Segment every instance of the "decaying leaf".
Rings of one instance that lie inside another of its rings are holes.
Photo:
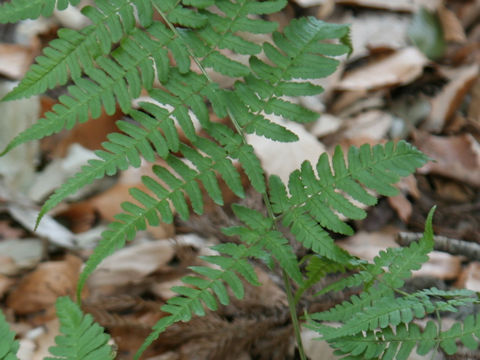
[[[432,106],[430,114],[422,129],[429,131],[436,132],[441,131],[447,122],[457,110],[463,101],[465,96],[478,78],[479,72],[479,68],[477,64],[462,67],[449,72],[448,75],[450,82],[435,97],[432,101]]]
[[[424,66],[428,63],[428,59],[417,49],[413,47],[407,47],[379,60],[356,69],[350,72],[347,72],[345,76],[335,87],[339,90],[347,90],[351,91],[370,90],[388,86],[407,84],[416,79],[422,73]]]
[[[370,138],[373,140],[379,140],[384,139],[390,128],[393,122],[394,117],[390,114],[386,112],[378,110],[368,110],[370,111],[362,112],[353,118],[346,121],[348,128],[343,134],[344,137],[349,138]]]
[[[443,35],[446,42],[450,42],[463,43],[466,41],[466,36],[463,27],[455,13],[443,5],[438,7],[438,13],[439,19],[441,23],[443,31]]]
[[[38,149],[38,141],[31,141],[16,148],[4,156],[0,158],[0,176],[4,177],[6,185],[12,190],[16,190],[25,191],[29,187],[34,174],[35,165],[39,154]],[[7,102],[0,102],[0,147],[2,151],[12,139],[22,131],[34,124],[37,119],[40,107],[38,97],[32,97],[30,98]],[[0,99],[15,86],[12,82],[0,82]]]
[[[480,292],[480,262],[472,262],[464,269],[463,269],[455,285],[460,288],[465,288],[473,291]]]
[[[18,80],[22,78],[25,74],[33,60],[34,56],[34,51],[29,47],[17,44],[0,43],[0,74],[14,80]]]
[[[9,294],[6,302],[8,307],[15,311],[18,314],[29,314],[44,311],[50,311],[50,316],[54,316],[53,310],[57,297],[68,295],[72,296],[75,294],[76,284],[82,264],[82,262],[79,258],[72,255],[67,255],[64,260],[45,262],[39,265],[36,270],[23,277],[18,286],[14,291]]]
[[[429,260],[425,263],[424,263],[420,269],[412,273],[413,276],[418,276],[433,277],[438,279],[447,280],[451,280],[455,279],[459,276],[462,266],[461,267],[462,259],[460,256],[454,256],[444,252],[437,251],[433,251],[429,253]]]
[[[429,162],[419,170],[420,173],[427,174],[434,174],[464,182],[478,188],[480,185],[480,145],[472,135],[468,134],[455,136],[443,137],[418,132],[416,133],[415,144],[419,149],[434,160]]]
[[[300,166],[303,161],[307,160],[314,164],[316,163],[319,157],[326,149],[320,141],[309,132],[301,125],[291,122],[281,124],[299,136],[300,141],[289,143],[283,143],[272,141],[263,137],[255,135],[248,135],[247,140],[254,148],[257,155],[262,162],[262,166],[268,175],[275,174],[279,176],[285,183],[288,183],[289,174]]]
[[[166,269],[168,264],[175,254],[173,243],[167,240],[161,240],[140,244],[131,245],[116,252],[101,263],[92,275],[88,278],[88,285],[92,294],[108,294],[126,286],[140,283],[149,275],[162,268]]]
[[[37,239],[8,239],[0,242],[0,274],[7,275],[15,275],[19,273],[23,270],[32,268],[41,261],[44,251],[44,247],[41,240]]]

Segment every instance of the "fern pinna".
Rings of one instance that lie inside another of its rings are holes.
[[[237,237],[241,242],[214,246],[217,255],[202,258],[208,265],[192,267],[193,275],[182,279],[186,285],[173,288],[179,294],[161,308],[168,314],[158,322],[136,357],[168,326],[229,303],[230,294],[242,299],[244,292],[243,281],[260,285],[249,259],[258,259],[272,266],[277,262],[287,277],[299,285],[297,299],[323,272],[311,266],[305,280],[286,233],[279,231],[280,223],[328,269],[361,269],[357,274],[329,287],[325,291],[363,284],[373,284],[351,302],[325,314],[313,314],[311,325],[320,329],[334,346],[341,341],[356,341],[359,332],[373,332],[371,336],[379,336],[376,319],[365,315],[360,325],[348,323],[348,316],[373,308],[373,299],[393,295],[415,264],[425,260],[427,246],[419,252],[424,257],[412,256],[405,250],[394,250],[381,255],[375,264],[365,264],[336,246],[328,231],[349,235],[354,232],[344,219],[361,219],[367,215],[359,204],[375,205],[376,194],[391,196],[397,192],[393,184],[425,163],[428,158],[406,142],[349,148],[346,158],[340,146],[336,149],[331,162],[324,153],[315,165],[307,162],[290,175],[288,185],[272,175],[267,182],[261,164],[244,135],[257,134],[275,141],[290,142],[298,140],[297,135],[279,123],[271,121],[269,115],[278,115],[287,120],[303,123],[316,121],[318,114],[292,101],[289,96],[313,96],[324,90],[314,82],[333,73],[339,62],[335,57],[350,54],[349,26],[329,24],[312,17],[295,19],[279,33],[276,23],[263,18],[286,7],[286,0],[98,0],[81,11],[92,23],[80,31],[62,29],[19,84],[4,100],[12,100],[34,95],[71,82],[57,104],[34,125],[13,139],[3,150],[3,155],[20,144],[71,128],[77,123],[100,117],[102,109],[112,115],[118,105],[128,118],[117,123],[120,132],[110,134],[97,156],[52,194],[43,206],[38,219],[88,183],[131,167],[139,167],[143,159],[152,163],[161,157],[167,166],[151,165],[154,176],[141,179],[147,190],[130,189],[136,203],[124,202],[123,211],[107,228],[79,279],[78,296],[88,277],[102,260],[134,237],[137,231],[162,222],[172,223],[175,214],[187,220],[191,212],[203,214],[204,193],[220,206],[224,203],[219,178],[240,198],[245,196],[240,174],[245,173],[254,189],[264,196],[268,215],[237,205],[233,205],[233,213],[244,225],[224,229],[225,234]],[[432,289],[431,293],[416,294],[378,307],[396,314],[416,303],[421,304],[408,313],[380,318],[382,336],[391,339],[402,333],[388,332],[391,326],[407,323],[408,318],[440,309],[445,310],[470,300],[469,294],[460,294],[453,300],[430,302],[430,296],[444,296]],[[0,6],[0,22],[47,16],[79,1],[14,0]],[[343,330],[333,330],[315,322],[322,320],[346,321]],[[271,41],[254,42],[248,34],[271,34]],[[212,73],[231,79],[224,87],[212,80]],[[132,101],[140,96],[144,90],[151,98],[133,107]],[[66,309],[79,319],[80,313],[62,300],[59,309]],[[212,122],[212,112],[224,122]],[[465,331],[477,331],[473,322]],[[416,328],[409,324],[405,331]],[[381,275],[384,282],[376,281]]]
[[[427,219],[424,235],[419,242],[412,243],[409,247],[389,249],[376,257],[373,264],[359,266],[362,270],[357,274],[333,284],[321,292],[341,290],[345,287],[358,286],[362,284],[369,284],[359,296],[354,296],[331,309],[321,313],[308,314],[308,326],[317,331],[335,348],[338,355],[348,355],[344,359],[393,359],[406,360],[416,345],[418,354],[423,355],[439,347],[449,354],[457,352],[456,340],[461,340],[469,349],[477,349],[478,343],[474,336],[480,337],[480,323],[473,316],[469,316],[462,326],[459,322],[448,330],[444,330],[432,320],[428,321],[423,330],[412,321],[416,318],[423,318],[428,314],[437,314],[442,311],[456,312],[459,307],[479,301],[475,292],[468,290],[458,290],[444,291],[434,288],[422,290],[409,294],[400,290],[406,279],[410,277],[413,270],[418,270],[427,259],[427,255],[433,248],[432,218],[434,209],[432,209]],[[341,327],[326,326],[325,322],[341,322]]]

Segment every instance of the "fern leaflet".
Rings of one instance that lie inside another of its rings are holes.
[[[18,351],[19,347],[19,342],[15,340],[15,332],[11,331],[9,325],[6,320],[2,312],[0,310],[0,360],[18,360],[16,355]]]
[[[62,10],[66,9],[68,5],[77,5],[81,0],[13,0],[9,2],[5,2],[0,5],[0,23],[15,23],[21,20],[28,19],[35,19],[41,16],[47,17],[51,15],[55,9]]]
[[[94,322],[92,316],[88,314],[84,316],[78,306],[67,297],[59,297],[56,304],[58,318],[60,321],[60,331],[62,335],[55,337],[56,346],[50,348],[49,351],[55,357],[49,357],[44,360],[58,360],[62,359],[67,360],[79,360],[114,359],[114,353],[108,343],[110,337],[103,332],[103,328]]]

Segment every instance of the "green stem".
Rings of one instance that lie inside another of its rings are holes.
[[[293,293],[292,285],[289,277],[285,270],[282,270],[283,279],[289,307],[290,314],[300,357],[301,360],[307,360],[302,343],[300,326],[297,314],[296,303]],[[202,73],[211,84],[212,80],[198,58],[194,54],[188,43],[185,42],[186,47],[188,52]],[[227,107],[228,114],[238,134],[242,136],[242,142],[247,143],[242,128],[231,112]],[[178,38],[182,38],[181,35],[172,23],[167,18],[165,14],[155,5],[154,5],[161,16],[171,30]],[[269,217],[276,221],[277,218],[273,211],[269,196],[265,193],[263,194],[263,199],[266,206]],[[277,227],[275,222],[275,227]]]
[[[292,286],[288,274],[282,269],[283,280],[285,285],[285,291],[286,291],[289,308],[291,318],[295,336],[300,357],[301,360],[307,360],[304,349],[301,337],[301,331],[296,309],[296,303],[293,294],[292,290]]]

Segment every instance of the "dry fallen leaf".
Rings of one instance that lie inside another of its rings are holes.
[[[475,187],[480,187],[480,145],[472,135],[468,134],[446,137],[441,137],[423,133],[417,132],[415,136],[415,144],[419,149],[434,160],[429,162],[418,170],[424,174],[434,174],[443,176],[460,181],[464,182]]]
[[[395,229],[385,229],[384,231],[378,232],[371,232],[359,231],[354,235],[345,240],[338,241],[337,244],[343,249],[348,251],[353,255],[365,260],[372,261],[377,256],[379,252],[389,247],[398,247],[398,245],[395,241]]]
[[[478,292],[480,292],[480,262],[471,262],[461,273],[456,282],[455,286],[459,288],[463,288]]]
[[[0,242],[0,274],[7,275],[15,275],[26,269],[32,268],[41,261],[44,251],[44,247],[41,240],[37,239],[8,239]]]
[[[29,67],[33,60],[34,56],[34,51],[29,47],[21,45],[15,44],[0,43],[0,74],[15,80],[19,80],[22,79]]]
[[[428,254],[429,260],[425,263],[422,266],[419,270],[412,272],[412,276],[433,277],[438,279],[447,280],[451,280],[455,279],[459,276],[461,269],[462,258],[459,256],[454,256],[444,252],[437,251],[433,251]]]
[[[34,176],[35,168],[39,154],[38,147],[38,141],[32,141],[21,145],[12,150],[7,154],[0,158],[0,177],[4,177],[6,185],[12,190],[18,190],[23,191],[27,190]],[[0,102],[0,152],[17,135],[35,123],[38,117],[40,108],[38,97],[35,96],[30,98],[6,102]],[[0,81],[0,98],[13,89],[14,84],[10,82]]]
[[[341,90],[355,91],[364,90],[372,90],[387,86],[402,85],[410,83],[422,74],[424,66],[428,63],[428,59],[415,47],[407,47],[372,63],[360,67],[346,74],[340,82],[336,84],[336,89]]]
[[[393,122],[394,118],[392,115],[386,112],[378,110],[369,110],[361,113],[352,119],[345,121],[348,128],[343,134],[344,138],[367,137],[376,140],[384,139],[390,128]]]
[[[438,7],[438,15],[443,29],[443,33],[445,41],[450,42],[462,43],[466,42],[466,36],[463,27],[458,18],[454,12],[447,8],[443,4]]]
[[[468,118],[480,124],[480,76],[476,81],[472,88],[471,93],[471,97],[470,104],[468,110]]]
[[[263,167],[267,175],[277,174],[285,184],[287,185],[290,173],[296,169],[300,168],[302,162],[306,160],[310,161],[314,165],[317,163],[319,156],[327,150],[321,142],[301,125],[291,122],[281,122],[281,124],[296,134],[297,134],[300,140],[296,142],[288,143],[275,142],[264,137],[255,135],[248,135],[247,140],[254,148],[257,155],[260,159]],[[270,118],[271,122],[274,119]]]
[[[175,254],[173,243],[167,240],[161,240],[135,245],[129,246],[116,252],[101,263],[88,279],[88,285],[91,293],[95,294],[99,293],[108,294],[118,288],[142,282],[147,276],[162,268],[166,268],[169,261],[170,262]]]
[[[478,78],[479,72],[478,64],[468,66],[456,69],[448,74],[450,81],[432,100],[432,105],[430,114],[423,127],[424,130],[434,132],[440,132],[443,128],[449,119],[459,107],[463,101],[465,96]]]
[[[23,277],[18,286],[9,295],[6,302],[8,307],[20,315],[30,314],[42,311],[47,311],[47,316],[54,316],[53,310],[56,300],[59,296],[63,296],[68,295],[73,296],[75,293],[76,285],[82,264],[80,259],[72,255],[67,255],[64,260],[45,262],[39,265],[36,270]]]
[[[342,20],[343,23],[351,24],[351,34],[353,51],[349,59],[352,60],[370,55],[370,49],[381,48],[394,50],[407,47],[407,29],[410,23],[410,16],[405,14],[391,13],[382,13],[382,17],[375,12],[361,12],[361,13],[349,16]]]

